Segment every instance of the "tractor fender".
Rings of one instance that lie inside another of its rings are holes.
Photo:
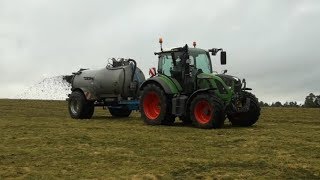
[[[94,93],[92,93],[94,92],[88,89],[89,88],[82,87],[80,88],[78,88],[72,89],[72,92],[77,91],[82,92],[86,99],[86,100],[91,101],[97,100],[98,99]]]
[[[202,93],[212,91],[218,89],[216,88],[206,88],[204,89],[200,89],[192,93],[187,100],[187,104],[186,102],[187,107],[189,107],[189,105],[194,97],[199,94]]]
[[[149,79],[142,83],[139,89],[139,90],[143,90],[144,87],[149,84],[156,84],[161,88],[163,89],[166,94],[174,94],[177,92],[172,91],[167,83],[159,77],[152,77],[154,78],[149,78]]]

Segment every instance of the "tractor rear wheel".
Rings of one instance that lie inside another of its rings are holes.
[[[192,100],[190,108],[190,116],[193,123],[196,127],[208,129],[215,128],[220,128],[223,126],[225,117],[223,106],[223,102],[217,97],[215,95],[209,94],[199,94]]]
[[[149,84],[144,87],[141,97],[140,102],[140,107],[141,115],[145,123],[151,125],[168,125],[173,124],[175,120],[175,116],[173,116],[170,112],[170,106],[168,106],[169,101],[168,100],[165,94],[161,88],[154,84]]]
[[[237,126],[241,126],[245,127],[247,126],[251,126],[256,123],[259,118],[261,109],[259,105],[258,99],[251,93],[247,92],[244,92],[242,99],[241,98],[240,103],[242,106],[246,103],[246,99],[249,98],[250,100],[250,104],[249,111],[245,112],[235,113],[237,112],[232,112],[227,114],[227,116],[232,125]]]
[[[128,117],[131,113],[132,111],[125,107],[121,108],[108,108],[110,113],[113,117]]]
[[[70,116],[74,119],[90,119],[92,116],[94,112],[94,103],[91,101],[87,101],[83,93],[78,91],[75,91],[71,93],[71,94],[68,101],[68,108]]]

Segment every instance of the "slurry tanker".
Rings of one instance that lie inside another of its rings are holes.
[[[107,107],[112,115],[116,117],[127,117],[131,114],[132,110],[139,110],[139,99],[140,95],[139,86],[145,81],[145,77],[141,69],[137,67],[136,61],[132,59],[126,59],[122,58],[118,59],[113,58],[109,64],[105,67],[97,70],[81,69],[77,72],[74,73],[66,79],[72,84],[71,93],[68,99],[68,108],[71,117],[77,119],[89,119],[93,116],[95,106],[100,106]]]

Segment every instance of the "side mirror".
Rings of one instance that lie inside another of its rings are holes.
[[[226,57],[227,55],[225,51],[221,51],[220,58],[221,64],[224,65],[226,64]]]

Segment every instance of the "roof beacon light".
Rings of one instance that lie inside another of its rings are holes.
[[[196,46],[196,42],[194,40],[193,45],[194,49]]]
[[[159,40],[161,51],[163,51],[162,45],[163,41],[163,40],[160,36]]]

